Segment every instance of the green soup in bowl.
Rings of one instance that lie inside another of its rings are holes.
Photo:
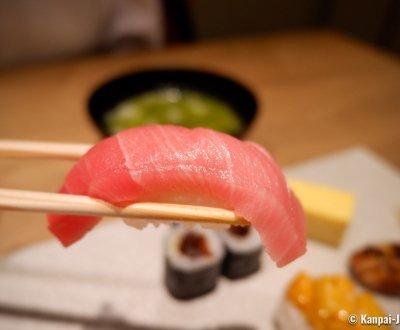
[[[105,114],[104,123],[107,131],[111,134],[117,133],[121,130],[132,127],[151,124],[171,124],[183,126],[191,128],[198,127],[206,127],[234,135],[238,134],[243,128],[243,124],[241,118],[230,105],[215,97],[197,91],[187,90],[182,90],[175,88],[163,88],[133,96],[117,104],[114,109]]]
[[[111,135],[127,128],[153,124],[169,124],[183,126],[190,128],[203,127],[214,129],[238,137],[242,136],[256,114],[256,100],[250,91],[235,81],[215,74],[201,71],[169,69],[157,69],[144,71],[128,74],[107,82],[95,91],[89,101],[89,109],[91,117],[104,135]]]

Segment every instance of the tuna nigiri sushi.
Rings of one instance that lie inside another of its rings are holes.
[[[152,125],[125,130],[102,141],[95,145],[76,163],[67,176],[60,192],[70,194],[86,195],[123,207],[136,202],[157,202],[200,205],[229,209],[249,221],[258,232],[265,249],[278,266],[283,266],[305,253],[306,246],[304,213],[301,206],[289,188],[282,173],[270,155],[260,146],[254,143],[241,141],[229,135],[204,128],[189,129],[177,126],[159,125]],[[68,246],[80,239],[99,222],[100,218],[74,215],[49,215],[49,229],[57,236],[64,246]]]

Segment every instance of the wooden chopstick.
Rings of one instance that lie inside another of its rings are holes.
[[[123,208],[119,208],[103,201],[85,196],[6,189],[0,189],[0,209],[63,214],[70,214],[94,216],[107,216],[137,219],[144,219],[154,222],[160,222],[164,220],[210,224],[244,225],[248,225],[247,221],[237,216],[231,211],[222,209],[189,205],[154,203],[136,203]],[[80,144],[7,140],[0,140],[0,157],[37,158],[71,160],[77,160],[92,147],[88,144]]]
[[[0,157],[32,158],[62,159],[67,160],[78,160],[84,153],[90,149],[92,145],[88,144],[70,143],[62,143],[44,142],[9,140],[0,140]]]
[[[0,189],[0,209],[63,214],[71,214],[102,217],[106,216],[145,220],[152,222],[174,221],[179,222],[210,224],[241,225],[248,225],[249,223],[244,219],[237,216],[232,211],[216,208],[198,206],[174,204],[154,203],[135,203],[123,208],[120,208],[100,200],[91,198],[86,196],[52,193],[6,189]]]

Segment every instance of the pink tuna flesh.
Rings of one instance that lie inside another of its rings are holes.
[[[183,127],[154,125],[125,130],[98,143],[85,154],[70,171],[61,190],[62,193],[85,195],[103,200],[121,207],[137,202],[160,202],[189,204],[218,207],[232,210],[249,221],[259,233],[266,251],[279,266],[284,266],[304,253],[306,249],[304,212],[297,200],[288,187],[282,173],[269,154],[261,147],[253,143],[243,142],[225,134],[202,128],[188,129]],[[49,215],[49,228],[66,247],[80,239],[98,223],[99,218],[68,215]]]

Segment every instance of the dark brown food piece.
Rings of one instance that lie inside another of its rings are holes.
[[[400,296],[400,244],[396,243],[397,244],[386,244],[378,246],[370,246],[355,253],[350,260],[350,270],[357,281],[367,288],[378,292],[390,295]]]
[[[243,237],[247,235],[249,231],[250,227],[248,226],[230,226],[229,230],[232,234],[236,236]]]
[[[181,252],[185,255],[193,258],[212,255],[211,254],[211,253],[208,246],[206,238],[202,235],[194,232],[188,232],[184,237],[181,243],[180,248]]]

